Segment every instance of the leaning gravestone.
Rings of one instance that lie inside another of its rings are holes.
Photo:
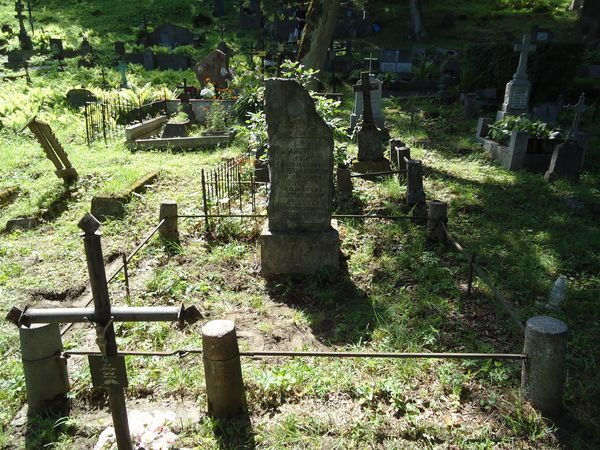
[[[85,106],[85,103],[88,102],[95,101],[96,99],[95,95],[90,91],[86,89],[79,88],[75,88],[68,91],[66,95],[67,103],[71,106],[75,108],[79,108]]]
[[[497,114],[496,120],[501,120],[507,116],[516,116],[528,113],[531,84],[528,80],[527,75],[527,66],[529,53],[535,51],[536,46],[531,44],[531,35],[523,35],[522,44],[515,45],[515,51],[520,51],[520,56],[517,70],[512,79],[506,86],[504,102],[501,109]]]
[[[369,79],[371,85],[376,85],[376,87],[371,93],[371,103],[374,120],[378,127],[383,128],[385,127],[385,120],[382,113],[382,82],[374,76],[370,74]],[[355,99],[353,111],[350,120],[350,128],[353,129],[356,127],[358,120],[363,113],[363,97],[361,88],[362,80],[358,80],[358,84],[354,85],[355,91]]]
[[[291,274],[311,274],[327,266],[339,268],[339,235],[336,221],[331,221],[331,213],[333,197],[333,132],[316,111],[314,101],[295,79],[267,79],[265,94],[265,108],[269,141],[268,163],[271,183],[268,204],[268,218],[260,238],[261,256],[261,274],[266,275]]]

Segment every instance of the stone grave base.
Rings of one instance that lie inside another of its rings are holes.
[[[352,171],[358,173],[373,173],[391,171],[390,163],[387,159],[383,158],[378,160],[366,161],[354,161],[352,167]]]
[[[259,240],[261,255],[261,275],[306,274],[313,274],[327,266],[339,268],[339,250],[340,252],[338,225],[336,220],[331,220],[332,227],[329,231],[319,232],[273,232],[268,229],[268,220],[264,226]]]

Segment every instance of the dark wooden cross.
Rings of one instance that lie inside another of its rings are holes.
[[[527,78],[527,68],[529,53],[536,51],[536,46],[531,44],[531,35],[527,34],[523,36],[522,43],[514,45],[514,51],[520,51],[520,56],[517,71],[514,75],[514,78]]]
[[[27,0],[27,5],[29,21],[32,33],[33,34],[35,33],[34,28],[34,21],[33,21],[31,0]]]
[[[22,49],[27,50],[32,49],[31,39],[28,35],[25,26],[24,22],[25,18],[23,14],[24,6],[20,0],[15,3],[15,10],[17,13],[16,17],[19,21],[20,30],[19,33],[19,39]]]
[[[353,86],[353,92],[362,92],[363,104],[363,111],[362,115],[363,119],[363,126],[370,125],[375,125],[372,108],[370,92],[378,89],[378,84],[370,82],[370,76],[369,72],[361,72],[361,84],[357,84]]]
[[[570,105],[565,108],[574,111],[575,114],[572,125],[567,136],[567,140],[573,139],[576,135],[578,131],[580,122],[581,122],[581,118],[582,114],[591,108],[585,104],[585,93],[582,93],[578,103],[574,105]]]
[[[194,306],[189,308],[179,307],[129,307],[111,308],[101,243],[100,222],[88,212],[77,225],[83,232],[83,238],[94,308],[27,308],[22,311],[13,306],[6,318],[19,326],[29,327],[32,323],[92,323],[95,327],[97,344],[101,355],[90,355],[89,360],[92,373],[92,382],[96,388],[98,384],[107,389],[118,450],[132,450],[124,392],[127,382],[124,358],[118,351],[114,329],[114,322],[184,322],[193,323],[199,319],[200,314]]]
[[[221,42],[224,42],[224,34],[225,28],[223,24],[221,22],[220,27],[220,32],[221,38]]]

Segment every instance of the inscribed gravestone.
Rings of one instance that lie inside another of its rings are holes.
[[[507,116],[513,116],[528,113],[530,90],[531,92],[531,84],[527,78],[527,66],[529,53],[535,51],[536,46],[531,44],[531,35],[524,35],[521,44],[515,45],[515,51],[520,51],[520,56],[517,70],[512,79],[506,86],[504,102],[501,109],[497,114],[496,120],[500,120]]]
[[[194,71],[199,82],[204,85],[208,81],[214,84],[218,88],[227,88],[227,78],[229,74],[227,63],[227,55],[220,50],[216,49],[211,53],[201,62],[195,66]]]
[[[271,182],[268,205],[268,220],[261,236],[261,272],[266,275],[292,273],[313,273],[325,266],[339,267],[339,236],[335,222],[331,220],[331,213],[333,197],[333,132],[316,111],[314,101],[296,80],[284,79],[270,79],[266,81],[265,108],[269,141],[268,163]]]

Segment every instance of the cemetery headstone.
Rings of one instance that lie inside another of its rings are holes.
[[[80,47],[80,53],[83,55],[85,55],[92,52],[92,48],[90,43],[87,39],[83,39],[81,44]]]
[[[380,64],[380,73],[394,73],[408,75],[412,74],[413,64],[412,52],[410,50],[402,49],[381,49],[379,58]]]
[[[531,44],[531,35],[524,35],[521,44],[515,45],[515,51],[520,51],[520,56],[517,70],[512,79],[506,86],[504,102],[500,111],[498,111],[496,120],[500,120],[507,116],[514,116],[528,113],[531,84],[527,78],[527,66],[529,53],[535,51],[536,46]]]
[[[114,42],[114,49],[116,54],[120,56],[124,55],[126,51],[125,44],[125,42],[121,41],[118,41]]]
[[[374,76],[370,74],[369,79],[370,85],[377,87],[370,93],[371,102],[371,106],[373,114],[373,118],[377,126],[381,128],[385,128],[385,120],[382,111],[382,82]],[[362,79],[355,85],[354,85],[355,99],[353,110],[350,119],[350,128],[354,129],[363,113],[363,98],[361,84],[362,86]]]
[[[227,65],[227,55],[221,51],[216,49],[203,60],[194,67],[194,71],[199,82],[204,85],[208,82],[213,83],[218,88],[226,88],[229,71]]]
[[[559,178],[564,178],[576,183],[579,182],[584,162],[585,150],[574,140],[569,140],[556,146],[554,149],[548,170],[545,172],[544,177],[547,181],[551,182]]]
[[[361,173],[390,171],[389,161],[384,156],[384,152],[381,140],[382,132],[377,126],[374,120],[371,103],[371,91],[377,89],[377,85],[369,83],[369,72],[363,72],[361,78],[362,84],[354,87],[361,92],[363,99],[363,108],[362,123],[357,133],[358,147],[358,161],[354,163],[353,170]]]
[[[157,45],[171,48],[175,48],[179,46],[190,45],[194,44],[194,33],[183,27],[167,23],[159,26],[153,32],[148,35],[148,45]]]
[[[538,120],[550,124],[556,124],[559,114],[562,108],[561,104],[555,103],[540,103],[533,107],[531,115],[532,115],[532,120]]]
[[[54,59],[60,61],[64,60],[65,56],[64,51],[62,39],[54,38],[50,38],[50,41],[49,39],[51,53]]]
[[[72,89],[67,92],[66,97],[68,104],[73,107],[78,108],[85,106],[85,102],[94,101],[97,99],[92,92],[86,89]]]
[[[48,124],[33,117],[24,128],[29,128],[36,138],[42,147],[47,157],[54,165],[56,169],[55,173],[58,177],[63,179],[67,183],[72,182],[78,179],[77,171],[72,166],[66,153],[54,134],[51,128]]]
[[[143,52],[143,65],[145,70],[153,70],[155,67],[154,55],[151,49],[149,48],[145,48]]]
[[[317,113],[313,99],[296,80],[275,78],[266,80],[265,99],[265,109],[269,142],[269,152],[268,161],[270,177],[270,187],[268,205],[268,218],[260,238],[261,256],[261,274],[266,275],[291,274],[309,274],[314,273],[326,266],[339,268],[339,235],[336,222],[331,220],[331,213],[333,197],[333,134],[331,129]]]
[[[263,23],[263,16],[260,5],[260,0],[251,0],[248,6],[245,6],[243,1],[240,6],[239,19],[239,25],[241,29],[257,29],[262,27]]]

